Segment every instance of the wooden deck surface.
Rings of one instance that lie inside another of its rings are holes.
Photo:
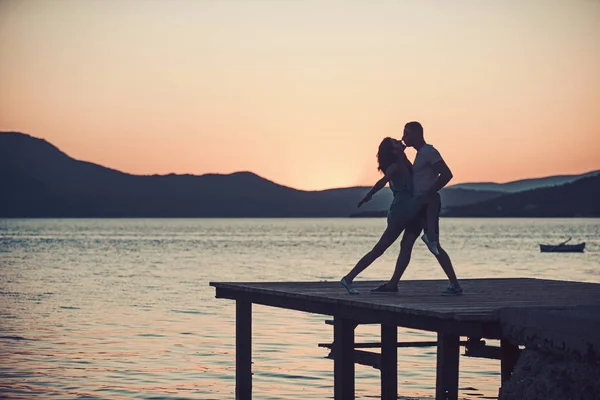
[[[510,307],[542,307],[557,308],[580,305],[600,305],[600,284],[527,278],[499,278],[495,279],[465,279],[460,281],[466,293],[459,296],[445,296],[441,294],[448,282],[439,280],[407,280],[399,282],[399,293],[375,294],[369,292],[383,281],[356,281],[355,286],[362,294],[351,295],[337,282],[210,282],[217,290],[217,297],[248,301],[258,304],[355,319],[364,323],[391,323],[398,326],[440,332],[447,331],[466,336],[499,337],[498,314],[499,309]]]

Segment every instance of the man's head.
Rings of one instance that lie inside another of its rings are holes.
[[[402,139],[406,146],[415,147],[419,146],[424,144],[423,127],[419,122],[413,121],[412,122],[408,122],[405,126],[403,135]]]

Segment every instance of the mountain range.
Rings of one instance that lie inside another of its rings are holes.
[[[241,172],[225,175],[218,174],[194,175],[132,175],[91,163],[74,159],[46,141],[19,132],[0,132],[0,217],[346,217],[356,212],[356,204],[369,188],[355,187],[317,191],[303,191],[280,185],[250,172]],[[447,216],[600,216],[598,194],[600,170],[586,175],[553,177],[499,184],[481,183],[463,184],[447,187],[441,193]],[[389,206],[392,191],[382,189],[362,211],[379,214]],[[543,199],[549,196],[557,200],[554,205]],[[513,192],[517,186],[534,190]]]
[[[463,217],[600,217],[600,174],[585,174],[582,178],[560,185],[553,185],[533,190],[527,190],[502,196],[467,206],[457,206],[448,208],[445,213],[446,216]]]
[[[458,188],[481,191],[491,191],[507,193],[514,193],[541,188],[558,186],[573,182],[584,178],[597,176],[600,175],[600,171],[593,171],[588,173],[577,175],[561,175],[545,177],[519,180],[506,183],[480,182],[482,183],[465,183],[452,186],[454,188]]]

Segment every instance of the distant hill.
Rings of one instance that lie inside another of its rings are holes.
[[[0,132],[0,217],[346,217],[357,212],[356,204],[369,188],[357,187],[316,191],[303,191],[280,185],[249,172],[240,172],[232,174],[180,175],[175,174],[146,176],[129,174],[95,164],[73,159],[48,142],[25,134],[14,132]],[[498,191],[473,190],[455,186],[442,190],[444,207],[458,207],[497,198],[503,194]],[[359,211],[372,212],[388,209],[392,197],[390,189],[384,189]]]
[[[440,192],[443,208],[479,203],[479,202],[491,199],[501,196],[504,193],[490,190],[474,190],[450,187],[448,187],[441,190]]]
[[[0,134],[0,217],[302,217],[347,216],[356,208],[355,204],[365,192],[361,187],[318,192],[300,191],[280,185],[248,172],[241,172],[228,175],[210,174],[199,176],[174,174],[146,176],[131,175],[98,165],[73,159],[46,141],[20,133],[9,132]]]
[[[491,191],[507,193],[513,193],[546,187],[557,186],[563,185],[581,179],[600,175],[600,170],[578,175],[561,175],[539,178],[535,178],[520,180],[504,183],[483,182],[479,183],[465,183],[455,185],[448,187],[454,189],[465,189],[481,191]]]
[[[446,210],[445,215],[455,217],[600,217],[600,174],[573,181],[564,185],[543,188],[505,195],[479,203],[467,206],[452,207]]]

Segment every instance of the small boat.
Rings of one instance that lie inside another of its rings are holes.
[[[570,238],[564,242],[557,245],[548,245],[540,244],[540,248],[541,252],[583,252],[585,247],[585,242],[577,244],[566,244],[572,239]]]

